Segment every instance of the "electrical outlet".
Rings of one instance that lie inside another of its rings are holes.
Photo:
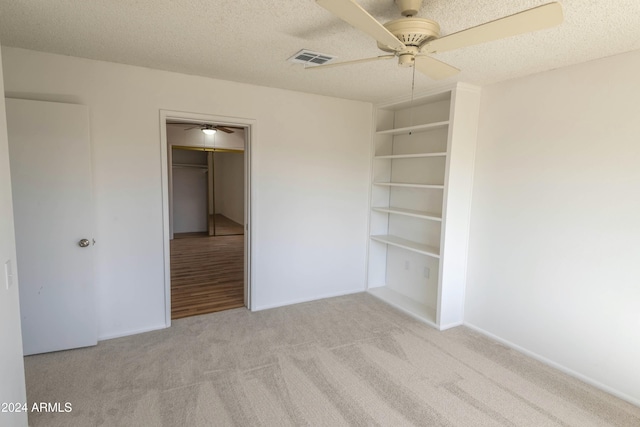
[[[13,279],[12,264],[10,259],[5,262],[4,266],[5,274],[5,282],[6,288],[8,291],[13,284]]]
[[[430,271],[429,267],[424,267],[424,269],[423,273],[424,277],[428,279],[430,276]]]

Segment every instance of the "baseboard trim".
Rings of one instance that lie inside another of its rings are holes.
[[[107,340],[128,336],[135,335],[142,333],[154,331],[168,328],[171,325],[161,324],[163,325],[152,326],[154,327],[145,328],[113,334],[102,335],[98,337],[98,341],[102,341]]]
[[[291,300],[285,302],[268,305],[261,305],[254,307],[252,311],[259,311],[291,305],[302,303],[315,301],[330,298],[348,295],[365,292],[365,289],[357,289],[335,293],[321,295],[308,298],[303,298],[299,299]]]
[[[464,322],[463,325],[504,345],[545,364],[582,381],[603,391],[628,402],[636,406],[640,407],[640,400],[619,391],[600,382],[562,365],[512,342],[495,335],[477,326],[470,323]]]
[[[445,325],[441,325],[438,329],[441,331],[464,325],[464,323],[462,322],[454,322]]]

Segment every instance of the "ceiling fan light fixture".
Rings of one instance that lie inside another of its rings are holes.
[[[415,60],[415,53],[403,53],[399,55],[398,56],[398,64],[400,67],[407,68],[414,66]]]
[[[215,134],[217,130],[211,127],[206,126],[201,129],[204,134],[207,135],[211,135]]]

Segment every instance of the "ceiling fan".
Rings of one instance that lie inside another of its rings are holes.
[[[219,130],[226,133],[234,133],[233,129],[243,129],[239,127],[229,126],[224,126],[208,124],[199,124],[183,129],[186,131],[196,129],[200,129],[203,133],[207,134],[211,134],[215,133],[215,131]],[[172,125],[184,125],[190,123],[166,123]]]
[[[561,24],[563,17],[561,5],[557,2],[549,3],[454,33],[441,37],[439,23],[428,19],[415,17],[421,6],[423,0],[394,0],[403,17],[389,22],[383,25],[353,0],[316,0],[318,4],[357,29],[367,34],[377,41],[378,49],[391,53],[370,58],[306,67],[306,69],[316,69],[398,58],[398,64],[403,67],[415,66],[415,69],[433,79],[444,79],[457,74],[460,70],[450,65],[433,58],[429,54],[444,52],[552,27]]]

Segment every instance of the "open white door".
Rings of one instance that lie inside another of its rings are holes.
[[[97,344],[96,308],[93,283],[93,216],[91,162],[88,108],[80,105],[13,99],[7,99],[6,103],[11,175],[14,208],[19,286],[24,355],[28,355],[93,345]]]

